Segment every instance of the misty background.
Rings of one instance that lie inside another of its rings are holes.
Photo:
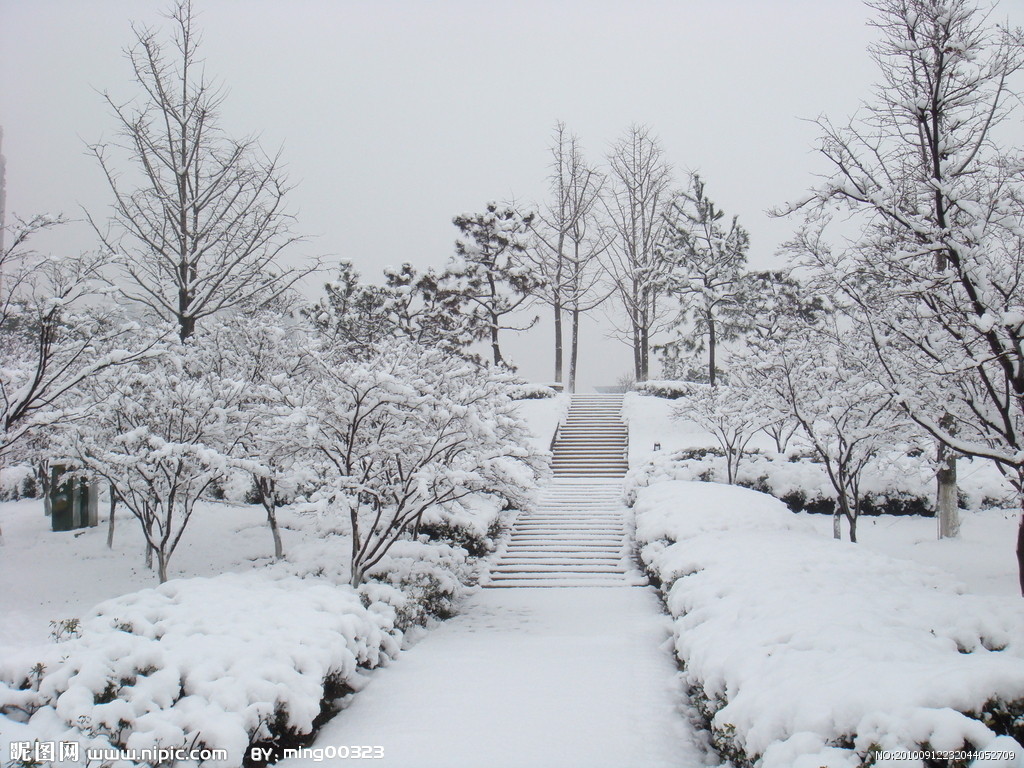
[[[712,198],[751,233],[750,268],[778,268],[784,261],[776,252],[792,231],[792,222],[770,218],[766,210],[802,195],[824,165],[813,152],[819,129],[810,121],[823,113],[842,123],[870,94],[876,70],[865,49],[875,33],[866,23],[871,11],[859,0],[715,0],[480,3],[458,0],[430,3],[315,0],[196,0],[207,72],[228,90],[220,124],[231,137],[257,136],[268,155],[281,151],[294,189],[286,199],[305,241],[291,248],[289,260],[320,256],[329,270],[304,285],[306,296],[318,297],[338,258],[350,258],[368,282],[379,282],[382,267],[408,261],[420,269],[442,265],[454,252],[454,215],[482,211],[488,201],[513,202],[525,210],[546,199],[553,127],[561,119],[579,137],[591,163],[602,164],[611,144],[633,123],[648,124],[659,138],[681,186],[690,170],[700,170]],[[119,103],[137,95],[123,51],[133,40],[130,22],[166,30],[163,0],[35,0],[0,0],[0,116],[7,167],[7,216],[57,212],[81,220],[83,207],[102,220],[110,204],[110,192],[86,144],[115,138],[115,124],[101,96],[105,90]],[[580,388],[613,383],[631,368],[629,348],[605,338],[600,309],[581,330]],[[547,382],[553,378],[549,308],[535,305],[543,321],[527,334],[503,337],[503,351],[528,379]],[[95,249],[96,235],[80,221],[38,240],[37,247],[57,253]],[[1004,1],[996,5],[996,17],[1024,24],[1024,3]]]

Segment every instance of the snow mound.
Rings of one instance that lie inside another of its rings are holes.
[[[670,481],[637,491],[637,537],[644,563],[662,585],[675,627],[675,651],[685,665],[687,681],[709,721],[720,749],[741,764],[760,758],[760,768],[856,764],[875,749],[985,749],[998,735],[981,720],[994,701],[1024,703],[1024,607],[1020,600],[963,594],[963,586],[946,573],[821,536],[793,517],[779,501],[754,491],[711,483]]]
[[[229,751],[228,765],[239,765],[248,744],[270,737],[269,728],[309,734],[325,700],[355,687],[358,670],[382,665],[399,652],[401,637],[393,625],[394,612],[388,605],[372,603],[367,608],[354,589],[268,571],[179,580],[101,603],[82,625],[80,635],[46,648],[23,652],[0,662],[0,713],[23,718],[39,738],[62,738],[54,729],[75,729],[90,743],[103,742],[130,749],[178,748],[195,744]]]

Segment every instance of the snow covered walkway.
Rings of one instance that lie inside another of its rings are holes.
[[[406,768],[665,768],[704,765],[703,757],[683,710],[686,704],[666,641],[671,630],[652,587],[605,587],[484,589],[467,602],[461,615],[438,627],[389,667],[374,672],[367,687],[353,698],[351,706],[324,727],[312,747],[381,746],[385,757],[373,764]],[[291,759],[277,764],[291,768],[315,764],[312,759]]]
[[[352,698],[351,705],[320,730],[310,758],[281,761],[286,768],[315,765],[316,750],[357,746],[382,748],[383,758],[372,763],[399,768],[685,768],[704,765],[704,754],[688,721],[685,700],[671,648],[671,626],[653,587],[631,586],[645,581],[631,563],[621,486],[627,438],[620,420],[621,396],[577,396],[555,443],[555,480],[544,489],[537,509],[517,520],[507,547],[500,554],[486,583],[495,588],[481,590],[464,604],[460,615],[438,627],[389,667],[372,672],[368,686]]]

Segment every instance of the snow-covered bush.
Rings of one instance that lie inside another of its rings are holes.
[[[771,453],[749,452],[735,475],[735,484],[769,494],[783,501],[793,511],[834,514],[836,495],[825,466],[813,456],[781,456]],[[924,458],[895,449],[880,453],[869,466],[861,486],[863,515],[906,514],[934,515],[935,471]],[[631,503],[639,489],[666,480],[675,480],[727,482],[726,459],[718,448],[698,448],[657,455],[646,464],[630,472],[626,481],[626,499]],[[970,508],[979,508],[986,499],[999,499],[1005,491],[998,473],[982,471],[988,467],[972,464],[972,472],[966,473],[964,503]]]
[[[869,763],[872,750],[923,749],[957,750],[1011,747],[1022,755],[1020,722],[1024,712],[1024,610],[1018,601],[963,594],[963,586],[942,572],[821,536],[768,495],[716,483],[663,482],[639,490],[636,501],[636,532],[643,563],[660,584],[675,625],[675,652],[685,668],[684,676],[721,752],[737,765],[782,768],[798,765],[854,766]]]
[[[0,501],[12,501],[25,498],[35,498],[37,491],[36,474],[34,468],[27,464],[17,464],[13,465],[0,467]]]
[[[495,539],[500,536],[504,528],[502,514],[504,505],[502,500],[489,494],[476,494],[442,506],[431,507],[425,510],[416,533],[435,541],[461,547],[472,557],[483,557],[493,552],[496,547]]]
[[[240,766],[248,745],[280,742],[310,734],[338,696],[357,687],[359,671],[382,665],[398,653],[401,640],[391,608],[379,601],[366,600],[349,587],[263,571],[174,581],[102,603],[81,625],[80,635],[48,647],[22,651],[0,660],[0,713],[23,721],[44,739],[74,738],[93,745],[140,749],[202,746],[229,750],[228,766]]]
[[[672,380],[646,380],[635,384],[633,389],[640,394],[668,399],[678,399],[692,394],[694,390],[694,384],[688,381]]]
[[[425,625],[429,619],[448,619],[455,615],[458,600],[465,594],[465,587],[476,580],[475,570],[464,549],[436,543],[403,540],[397,542],[389,549],[388,554],[366,573],[366,578],[395,588],[401,595],[399,603],[386,601],[396,609],[396,625],[403,631],[414,625]]]
[[[556,397],[561,389],[561,385],[536,384],[532,383],[519,383],[511,386],[509,394],[513,400],[517,400],[542,399]]]

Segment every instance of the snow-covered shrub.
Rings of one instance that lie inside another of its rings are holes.
[[[30,464],[17,464],[16,465],[0,467],[0,501],[13,501],[26,498],[34,498],[37,493],[37,482],[35,470]]]
[[[84,472],[109,486],[122,504],[137,518],[147,544],[147,561],[154,554],[161,583],[168,579],[168,567],[197,503],[226,475],[239,427],[238,408],[246,397],[246,383],[229,377],[215,366],[217,350],[200,333],[187,342],[169,344],[164,354],[141,361],[128,368],[108,369],[88,382],[93,404],[87,417],[68,425],[61,435],[62,449]]]
[[[694,384],[688,381],[670,380],[647,380],[634,384],[634,390],[640,394],[668,399],[677,399],[691,395],[694,390]]]
[[[377,667],[397,655],[401,640],[391,609],[374,601],[365,607],[360,595],[349,587],[263,571],[175,581],[102,603],[81,625],[80,635],[43,649],[27,649],[0,660],[0,713],[22,720],[48,738],[74,737],[94,745],[141,749],[197,745],[228,750],[229,762],[207,765],[239,766],[248,746],[310,734],[338,694],[355,685],[359,670]]]
[[[751,450],[737,469],[735,484],[775,496],[793,510],[834,515],[836,494],[824,465],[814,458],[805,455],[788,457]],[[902,514],[934,515],[934,471],[925,459],[897,450],[883,452],[869,466],[862,483],[862,515]],[[726,462],[721,450],[716,448],[695,448],[659,455],[646,464],[630,472],[626,481],[626,500],[632,503],[638,489],[663,480],[681,480],[727,482]],[[987,494],[975,492],[970,498],[979,501]]]
[[[561,385],[538,384],[532,383],[522,383],[513,385],[510,389],[510,397],[514,400],[522,400],[551,398],[557,396],[561,390]]]
[[[395,588],[398,592],[397,599],[385,600],[396,610],[396,626],[404,631],[414,625],[425,625],[429,619],[448,619],[455,615],[457,602],[465,593],[465,586],[477,580],[473,566],[464,549],[440,544],[402,540],[393,545],[386,556],[371,569],[367,571],[366,578]]]
[[[485,494],[476,494],[457,501],[429,508],[424,513],[417,532],[431,540],[464,548],[471,557],[483,557],[493,552],[496,547],[495,540],[503,529],[501,499]]]
[[[943,572],[819,535],[774,498],[750,490],[714,483],[662,482],[638,490],[636,501],[636,535],[644,565],[660,583],[675,624],[675,652],[685,668],[684,677],[710,726],[717,747],[737,765],[783,768],[799,765],[864,765],[872,749],[976,749],[1012,747],[1021,755],[1024,748],[1009,737],[1019,736],[1024,688],[1024,610],[1018,601],[964,594],[962,586]]]
[[[504,517],[501,500],[489,494],[474,494],[457,502],[428,509],[424,515],[425,525],[396,541],[377,565],[366,573],[358,592],[391,607],[399,629],[425,624],[429,618],[447,618],[454,614],[457,602],[467,587],[477,582],[481,565],[477,560],[495,549],[494,538],[500,534]],[[350,584],[348,565],[352,544],[347,532],[347,521],[326,510],[316,511],[315,505],[307,505],[307,513],[298,517],[299,525],[310,526],[309,536],[291,546],[283,561],[274,566],[292,575],[325,579],[336,584]]]

